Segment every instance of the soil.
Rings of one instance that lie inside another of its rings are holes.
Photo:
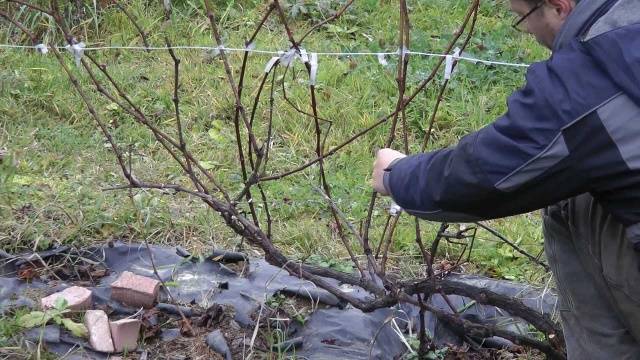
[[[194,337],[181,336],[169,341],[161,341],[157,338],[149,339],[145,347],[148,351],[149,359],[170,360],[225,359],[211,349],[206,343],[206,335],[215,330],[220,330],[225,338],[234,359],[244,359],[249,351],[251,339],[253,335],[253,329],[242,328],[234,319],[235,314],[233,308],[219,305],[214,305],[205,310],[199,309],[200,316],[193,317],[190,322],[195,333]],[[268,348],[268,343],[264,337],[264,331],[258,331],[258,335],[254,343],[254,351],[262,352]],[[181,320],[176,320],[174,316],[170,318],[164,314],[158,312],[159,323],[165,324],[167,328],[175,327],[180,324]]]

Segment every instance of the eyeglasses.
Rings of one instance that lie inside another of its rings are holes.
[[[545,4],[546,0],[541,0],[543,1],[538,2],[533,8],[520,18],[515,18],[511,25],[515,30],[520,32],[524,32],[526,29],[521,26],[526,19],[537,10],[540,8]]]

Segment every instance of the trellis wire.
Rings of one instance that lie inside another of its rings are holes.
[[[253,49],[248,47],[244,48],[217,47],[193,45],[175,45],[170,48],[177,50],[201,50],[210,51],[223,50],[229,52],[251,53],[267,55],[281,55],[285,53],[284,51]],[[386,56],[400,56],[400,51],[388,52],[341,52],[319,51],[318,52],[308,51],[309,54],[314,53],[320,56],[336,57],[347,56],[369,56],[373,57]],[[525,68],[530,66],[530,64],[482,59],[463,54],[464,55],[451,55],[454,60],[462,60],[474,63],[480,63],[486,65],[493,65],[514,67]],[[155,51],[160,50],[165,51],[169,48],[165,46],[152,46],[148,47],[136,46],[86,46],[83,51],[118,50],[132,50]],[[440,58],[448,56],[444,54],[406,50],[405,54]],[[0,44],[0,48],[11,49],[32,49],[37,50],[37,46],[5,44]],[[65,49],[65,46],[56,46],[58,50]]]

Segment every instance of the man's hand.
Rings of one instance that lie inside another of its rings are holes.
[[[380,150],[377,152],[373,167],[373,176],[372,183],[374,190],[380,194],[385,196],[389,195],[389,194],[384,187],[383,180],[384,170],[396,159],[406,157],[406,155],[393,149],[386,148]]]

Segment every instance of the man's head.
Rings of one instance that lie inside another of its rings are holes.
[[[511,0],[511,10],[520,18],[525,17],[520,23],[518,27],[524,31],[534,35],[539,43],[551,49],[557,34],[569,15],[573,10],[576,4],[576,0]]]

